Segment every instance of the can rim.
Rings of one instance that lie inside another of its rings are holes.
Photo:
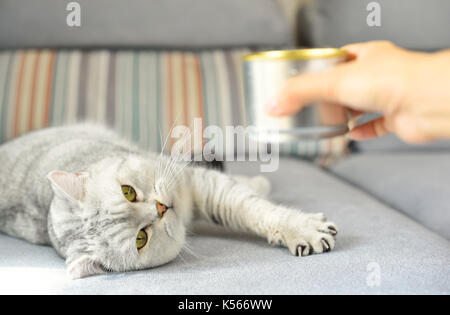
[[[282,50],[263,51],[249,54],[243,56],[242,59],[244,61],[269,61],[292,60],[304,60],[324,58],[341,57],[348,56],[348,52],[344,50],[337,48],[313,48],[309,49]]]

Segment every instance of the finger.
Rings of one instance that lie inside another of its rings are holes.
[[[275,116],[279,116],[290,115],[298,112],[311,103],[318,102],[341,103],[358,110],[363,110],[382,111],[384,105],[381,101],[380,95],[383,90],[379,87],[380,80],[374,77],[367,65],[361,65],[359,62],[350,62],[340,64],[323,72],[302,74],[288,80],[276,98],[266,104],[266,109],[269,114]],[[369,54],[379,47],[393,45],[387,42],[369,42],[371,43],[354,44],[342,47],[346,50],[355,55],[359,58]]]
[[[408,113],[404,113],[397,116],[395,120],[395,129],[398,136],[403,140],[410,143],[421,143],[438,139],[450,138],[450,125],[448,122],[450,121],[450,117],[446,115],[436,116],[419,116]]]
[[[348,120],[348,126],[350,129],[351,130],[356,127],[358,123],[358,119],[363,115],[366,113],[363,111],[361,111],[350,108],[347,107],[346,109]]]
[[[348,114],[349,112],[350,118],[354,119],[357,118],[358,118],[366,113],[365,111],[357,110],[351,108],[347,108]]]
[[[424,133],[428,138],[438,139],[441,138],[450,138],[450,115],[445,115],[445,114],[438,117],[424,117],[424,119],[419,120],[418,126]]]
[[[349,59],[352,60],[356,59],[363,54],[363,52],[367,50],[367,44],[365,43],[358,43],[354,44],[351,44],[341,47],[341,49],[346,51],[349,55]]]
[[[363,58],[370,52],[377,48],[384,47],[392,47],[393,45],[391,42],[387,41],[368,41],[370,42],[357,43],[345,45],[346,46],[341,47],[341,49],[347,51],[350,55],[360,59]]]
[[[390,127],[385,117],[379,118],[359,126],[358,126],[351,130],[349,135],[352,140],[360,141],[367,140],[383,136],[387,134],[392,132]]]
[[[290,79],[286,83],[279,93],[277,97],[266,104],[266,109],[269,114],[276,116],[290,115],[298,112],[309,104],[316,102],[323,102],[340,103],[336,92],[339,79],[347,68],[342,68],[342,64],[330,70],[318,73],[309,73],[300,75]]]

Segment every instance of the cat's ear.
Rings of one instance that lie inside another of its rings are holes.
[[[96,261],[87,255],[83,255],[68,265],[68,274],[71,279],[75,280],[97,275],[105,274],[106,271],[102,264]]]
[[[64,196],[70,200],[75,201],[82,201],[85,196],[85,188],[88,175],[87,173],[72,173],[60,171],[51,171],[47,176],[56,192],[61,192]]]

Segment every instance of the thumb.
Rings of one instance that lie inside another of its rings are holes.
[[[356,127],[350,131],[350,139],[358,141],[367,140],[383,136],[391,132],[391,129],[385,117],[380,118],[376,119],[362,125]]]

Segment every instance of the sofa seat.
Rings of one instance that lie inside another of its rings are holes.
[[[432,230],[450,240],[450,206],[449,202],[450,190],[450,169],[449,165],[450,157],[450,151],[440,151],[424,150],[420,152],[397,153],[385,152],[356,154],[341,161],[332,167],[332,171],[339,176],[359,188],[382,200]]]
[[[263,240],[247,235],[233,233],[218,227],[202,223],[197,225],[188,239],[188,248],[172,263],[152,270],[99,276],[75,281],[66,278],[64,261],[50,248],[32,245],[0,234],[0,293],[24,293],[107,294],[119,293],[126,294],[330,294],[354,293],[358,294],[409,293],[450,294],[450,242],[377,199],[309,163],[294,159],[281,159],[278,172],[266,174],[273,184],[272,198],[285,205],[298,207],[308,212],[323,212],[340,227],[336,250],[330,253],[301,258],[292,256],[286,249],[271,247]],[[230,173],[253,175],[258,174],[259,168],[256,162],[227,163],[227,169]]]

